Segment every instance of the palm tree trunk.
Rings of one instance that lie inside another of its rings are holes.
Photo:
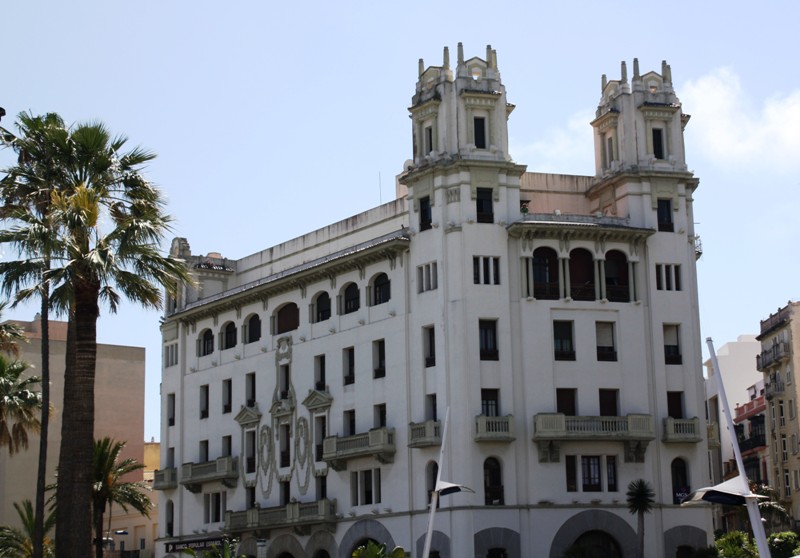
[[[74,312],[70,317],[70,329],[68,334],[67,363],[65,375],[61,448],[60,446],[56,535],[57,555],[61,558],[85,558],[91,554],[92,536],[91,498],[93,465],[94,389],[96,354],[96,324],[99,313],[98,303],[99,283],[95,278],[82,277],[74,283]],[[70,337],[74,344],[74,349],[70,351]]]
[[[644,558],[644,512],[639,510],[638,515],[638,526],[637,524],[638,532],[638,558]]]
[[[37,479],[35,499],[35,511],[33,535],[33,558],[44,558],[44,525],[47,458],[50,404],[50,378],[49,355],[49,281],[44,281],[41,302],[41,386],[42,404]]]
[[[104,506],[97,506],[93,511],[95,538],[95,558],[103,558],[103,544],[104,540],[103,531],[103,525],[104,523],[103,518]]]

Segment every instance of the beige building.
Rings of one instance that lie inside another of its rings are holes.
[[[761,351],[757,358],[757,369],[762,372],[765,384],[765,397],[767,401],[768,465],[768,476],[774,490],[779,493],[786,503],[791,505],[791,513],[794,518],[800,517],[800,460],[798,460],[798,439],[800,435],[797,414],[798,391],[793,372],[797,355],[794,349],[794,339],[800,340],[800,331],[795,316],[800,307],[800,303],[788,301],[787,305],[760,322],[760,333],[757,338],[761,344]]]
[[[95,438],[108,436],[127,443],[122,458],[131,457],[141,461],[146,457],[143,438],[144,415],[145,348],[98,344],[95,393]],[[35,497],[38,457],[39,437],[31,434],[29,448],[11,457],[7,452],[0,452],[0,525],[18,526],[19,520],[13,504],[26,499],[33,501]],[[61,442],[61,408],[62,404],[67,323],[62,321],[50,321],[51,404],[54,410],[49,428],[47,483],[54,483]],[[41,374],[41,321],[38,314],[32,322],[12,321],[21,327],[30,342],[20,346],[20,359],[31,365],[30,372],[37,375]],[[148,549],[152,546],[152,537],[148,533],[147,540]],[[157,468],[157,457],[150,470]],[[141,472],[138,477],[129,480],[142,480]],[[117,529],[116,522],[112,526],[112,531]]]

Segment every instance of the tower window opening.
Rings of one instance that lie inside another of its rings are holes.
[[[424,154],[426,155],[430,154],[433,150],[433,130],[432,126],[426,126],[424,130],[424,148],[425,150]]]
[[[486,132],[486,117],[474,117],[474,144],[477,149],[487,149]]]
[[[652,131],[653,154],[656,159],[665,159],[663,130],[659,128],[654,128]]]

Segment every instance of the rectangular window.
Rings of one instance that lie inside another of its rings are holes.
[[[246,489],[246,505],[247,509],[251,509],[256,507],[256,486],[248,486]]]
[[[255,406],[256,402],[256,377],[255,372],[251,372],[246,375],[245,382],[245,395],[246,403],[247,407],[251,407]]]
[[[175,466],[175,448],[173,447],[169,447],[167,453],[167,468],[174,468]]]
[[[428,394],[426,397],[426,416],[427,420],[431,420],[435,421],[438,420],[437,399],[436,394]]]
[[[611,168],[611,164],[614,160],[613,143],[613,139],[610,134],[606,139],[606,146],[607,164],[607,168]]]
[[[387,425],[387,417],[386,404],[379,404],[374,406],[374,428],[385,428]]]
[[[684,418],[683,403],[683,391],[667,391],[667,406],[668,416],[674,419],[680,419]]]
[[[779,424],[782,428],[786,425],[785,412],[784,404],[783,400],[779,400]]]
[[[287,506],[290,502],[291,498],[291,494],[290,481],[281,481],[279,484],[279,488],[280,506]]]
[[[566,484],[567,492],[577,492],[577,477],[576,456],[572,455],[567,455],[565,458]]]
[[[178,346],[175,342],[174,344],[164,345],[164,367],[170,367],[178,364]]]
[[[618,403],[619,391],[616,389],[599,389],[599,404],[600,416],[619,416]]]
[[[176,404],[175,396],[174,392],[167,395],[167,422],[168,426],[175,426],[176,409],[175,402]]]
[[[491,284],[500,285],[500,272],[499,257],[493,257],[473,256],[473,280],[474,284],[483,284],[487,285]]]
[[[477,188],[476,195],[476,201],[477,223],[494,223],[493,206],[493,190],[490,188]]]
[[[227,435],[222,437],[221,450],[221,457],[230,457],[232,454],[232,436]]]
[[[614,333],[614,322],[596,322],[597,356],[597,361],[617,361],[617,356]]]
[[[356,434],[356,419],[355,410],[352,409],[344,411],[343,418],[344,436],[351,436]]]
[[[575,361],[575,348],[573,342],[573,321],[553,321],[554,341],[554,356],[555,360],[568,361]]]
[[[327,391],[326,378],[326,365],[325,354],[315,356],[314,364],[315,368],[315,389],[319,391]]]
[[[355,362],[354,347],[349,347],[344,349],[343,350],[343,361],[344,381],[344,385],[350,385],[355,383]]]
[[[681,266],[678,264],[656,264],[656,290],[678,291],[682,291],[681,270]]]
[[[435,331],[434,326],[428,326],[423,328],[423,346],[425,362],[425,368],[435,366],[436,362],[435,339]]]
[[[290,375],[290,368],[289,364],[279,365],[279,374],[278,378],[279,386],[279,398],[282,400],[288,399],[289,395]]]
[[[224,379],[222,385],[222,406],[223,404],[222,414],[231,413],[232,409],[232,379]]]
[[[386,369],[385,340],[381,339],[373,342],[373,367],[374,373],[373,378],[384,378],[386,375]]]
[[[198,463],[204,463],[209,461],[209,445],[208,440],[200,440],[198,447]]]
[[[317,415],[314,419],[314,430],[315,452],[315,461],[319,462],[323,461],[324,440],[327,435],[327,420],[325,415]]]
[[[432,262],[417,267],[417,289],[418,293],[424,292],[437,289],[438,285],[438,271],[436,262]]]
[[[781,459],[783,462],[788,461],[788,448],[787,443],[786,436],[782,434],[780,439],[781,447]]]
[[[424,154],[427,155],[431,153],[433,149],[433,130],[432,126],[426,126],[424,129]]]
[[[488,417],[496,417],[500,416],[499,401],[499,390],[495,389],[481,389],[481,414]]]
[[[252,429],[245,431],[245,473],[256,473],[256,431]]]
[[[200,388],[200,418],[203,419],[208,418],[209,414],[209,385],[201,385]]]
[[[474,117],[474,131],[475,147],[478,149],[487,149],[486,128],[486,117]]]
[[[657,209],[658,231],[665,232],[674,232],[672,200],[670,199],[657,199]]]
[[[788,468],[783,470],[784,488],[784,496],[787,498],[791,498],[791,490],[789,472]]]
[[[479,320],[479,336],[480,360],[488,360],[495,361],[499,360],[498,346],[497,341],[497,322],[494,320]]]
[[[316,476],[316,500],[322,500],[327,498],[327,475]]]
[[[653,154],[656,159],[665,159],[664,141],[664,130],[660,128],[653,128],[652,132]]]
[[[419,199],[419,227],[420,231],[430,230],[432,226],[432,216],[431,205],[429,196],[425,196]]]
[[[577,409],[577,390],[573,388],[556,388],[556,412],[569,416],[578,416]]]
[[[353,506],[364,505],[369,505],[381,503],[381,470],[376,468],[351,473],[351,503]]]
[[[581,456],[582,490],[584,492],[598,492],[602,490],[601,481],[600,456]]]
[[[617,477],[616,456],[606,456],[607,484],[607,490],[610,492],[614,492],[618,491],[617,482]]]
[[[280,454],[280,460],[279,467],[289,467],[291,463],[291,456],[290,452],[291,444],[291,435],[290,426],[287,424],[281,424],[278,430]]]
[[[664,342],[665,364],[670,365],[678,365],[682,364],[682,358],[679,339],[679,326],[675,324],[663,324],[663,330]]]
[[[204,499],[204,523],[218,523],[224,520],[224,517],[226,509],[226,492],[216,492],[214,493],[206,493],[203,495]]]

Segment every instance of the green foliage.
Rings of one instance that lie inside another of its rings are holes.
[[[395,547],[391,552],[387,551],[386,544],[378,544],[373,541],[368,541],[366,545],[358,547],[352,554],[352,558],[404,558],[406,552],[400,547]]]
[[[758,553],[747,534],[741,531],[732,531],[723,535],[716,540],[716,547],[719,558],[758,558]]]
[[[193,549],[188,549],[184,551],[191,556],[198,558],[246,558],[245,555],[235,555],[235,549],[238,543],[238,539],[224,539],[222,545],[219,547],[212,545],[212,550],[205,550],[198,552]]]
[[[40,427],[39,415],[42,405],[41,393],[36,388],[40,381],[38,377],[32,376],[25,378],[23,374],[27,368],[27,364],[20,361],[10,361],[0,353],[0,448],[7,447],[11,455],[28,447],[28,432],[38,432]]]
[[[638,514],[649,513],[652,509],[655,502],[654,500],[655,494],[650,484],[645,479],[638,479],[631,482],[628,486],[626,496],[628,509],[631,514]]]
[[[796,555],[795,551],[800,544],[800,537],[795,533],[791,531],[783,531],[785,532],[773,533],[768,538],[768,545],[772,558],[790,558]]]
[[[0,558],[31,558],[33,554],[34,515],[32,503],[28,500],[24,500],[21,505],[15,502],[14,507],[20,519],[22,529],[0,526]],[[55,557],[52,541],[47,535],[52,529],[55,523],[55,515],[51,512],[44,522],[44,558],[51,558]]]

